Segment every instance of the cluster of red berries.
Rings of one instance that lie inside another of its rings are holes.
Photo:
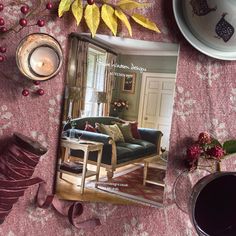
[[[41,88],[39,88],[35,90],[34,89],[33,93],[41,96],[45,94],[45,91]],[[28,89],[23,89],[22,94],[22,95],[26,97],[27,96],[31,93],[30,92]],[[34,81],[34,85],[38,86],[39,84],[40,86],[40,81]]]
[[[89,5],[93,5],[95,2],[95,0],[87,0],[87,2]]]
[[[23,14],[26,15],[29,13],[30,9],[28,5],[25,5],[20,8],[20,9]],[[24,27],[27,26],[28,23],[26,18],[21,18],[19,21],[20,26]],[[43,27],[45,24],[45,20],[41,19],[39,19],[36,24],[37,25],[40,27]],[[53,8],[53,4],[50,2],[49,1],[46,5],[46,9],[51,10]]]
[[[0,33],[4,33],[8,30],[7,29],[4,25],[5,25],[5,22],[3,18],[1,16],[0,18]],[[20,11],[23,13],[21,14],[27,15],[29,13],[30,9],[30,7],[26,4],[24,5],[20,8]],[[28,23],[26,17],[22,17],[19,21],[19,25],[23,27],[27,26]],[[45,25],[45,21],[43,19],[39,19],[36,24],[37,25],[40,27],[43,27]],[[46,5],[46,9],[51,10],[53,8],[53,4],[50,2],[49,1]],[[2,4],[0,4],[0,12],[4,9],[4,5]]]
[[[1,54],[4,54],[6,51],[7,50],[6,47],[2,46],[0,46],[0,53],[1,53],[0,56],[0,62],[3,62],[5,59],[6,58],[2,55]]]
[[[7,32],[7,28],[5,26],[5,21],[3,17],[0,17],[0,34],[3,33]],[[29,13],[30,9],[30,7],[26,4],[22,6],[21,6],[20,10],[22,14],[27,15]],[[0,63],[4,61],[5,59],[6,58],[2,55],[1,54],[4,54],[6,51],[7,50],[6,47],[0,45],[0,59]],[[24,17],[19,20],[19,25],[23,27],[27,26],[28,23],[26,17]],[[45,24],[45,20],[41,19],[39,19],[36,24],[37,25],[40,27],[43,27]],[[51,10],[53,8],[53,4],[50,2],[49,1],[46,5],[46,9]],[[4,6],[1,2],[0,4],[0,12],[3,11],[4,7]]]

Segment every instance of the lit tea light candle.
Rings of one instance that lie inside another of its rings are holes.
[[[50,47],[46,46],[40,46],[34,50],[30,56],[29,61],[30,66],[32,71],[36,74],[40,76],[49,76],[51,75],[58,69],[60,61],[59,57],[55,50]]]

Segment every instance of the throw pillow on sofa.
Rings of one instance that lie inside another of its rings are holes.
[[[131,121],[121,120],[122,121],[119,123],[123,124],[130,124],[131,128],[131,132],[134,139],[141,139],[141,136],[138,130],[138,122],[136,121]]]
[[[84,130],[86,131],[93,132],[97,132],[97,130],[91,125],[87,122],[86,122]]]
[[[131,133],[132,131],[133,138],[137,139],[141,139],[141,136],[138,130],[138,122],[134,121],[133,122],[129,122],[131,126]]]
[[[122,123],[117,123],[117,124],[121,131],[123,135],[125,142],[128,142],[134,140],[131,130],[131,126],[130,123],[120,124]]]
[[[99,132],[105,134],[109,135],[115,142],[123,142],[125,141],[122,133],[117,124],[111,125],[107,125],[96,123],[95,125]]]

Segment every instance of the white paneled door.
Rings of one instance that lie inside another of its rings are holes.
[[[142,82],[142,86],[140,99],[139,110],[139,121],[140,127],[149,128],[154,128],[160,130],[164,134],[162,140],[161,146],[166,148],[168,151],[169,147],[169,139],[171,126],[171,122],[173,109],[174,96],[175,84],[175,74],[150,73],[143,73]]]

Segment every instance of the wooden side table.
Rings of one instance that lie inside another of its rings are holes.
[[[157,156],[145,159],[144,162],[144,172],[143,185],[146,185],[146,183],[149,183],[164,187],[165,185],[166,184],[162,181],[159,181],[155,180],[147,179],[148,168],[154,168],[159,170],[163,170],[166,171],[167,167],[167,162],[163,161],[160,157],[160,155],[157,155]]]
[[[81,194],[83,194],[84,193],[85,179],[89,177],[97,175],[96,176],[96,182],[100,181],[99,180],[100,167],[101,163],[102,153],[103,147],[103,143],[89,141],[85,140],[71,139],[62,139],[61,142],[61,146],[65,148],[65,152],[63,157],[62,158],[62,163],[65,162],[70,162],[70,149],[76,150],[80,150],[84,151],[83,165],[83,169],[82,173],[78,174],[63,170],[57,170],[59,171],[61,175],[60,177],[62,178],[62,174],[64,173],[72,175],[81,176],[82,176],[81,183]],[[87,170],[87,165],[89,153],[94,151],[98,151],[97,163],[97,167],[96,171]]]

